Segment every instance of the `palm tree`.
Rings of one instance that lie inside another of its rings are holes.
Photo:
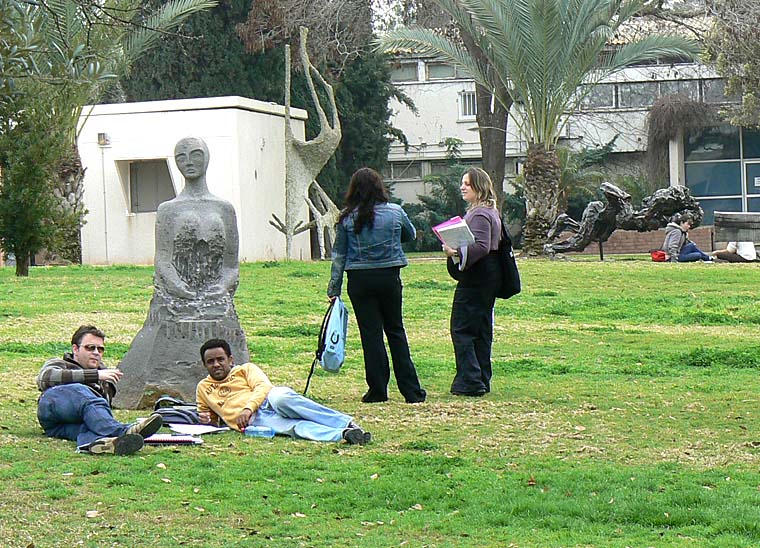
[[[699,50],[697,42],[678,36],[653,34],[618,48],[610,48],[609,44],[624,24],[637,15],[644,0],[433,0],[447,11],[477,42],[485,59],[475,59],[459,44],[433,31],[417,28],[401,28],[380,37],[380,47],[387,51],[410,49],[420,53],[441,56],[464,67],[480,85],[497,92],[496,97],[506,106],[512,97],[515,102],[511,114],[522,136],[528,143],[524,174],[525,178],[526,219],[524,252],[536,254],[541,252],[548,230],[557,214],[560,170],[554,149],[569,114],[575,109],[591,87],[610,74],[634,63],[664,57],[695,58]],[[510,97],[497,91],[504,88]]]

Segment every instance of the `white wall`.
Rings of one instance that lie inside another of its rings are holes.
[[[129,204],[128,160],[167,159],[175,193],[181,192],[184,182],[173,160],[174,147],[180,139],[191,136],[202,138],[211,152],[207,180],[210,192],[231,202],[236,210],[240,240],[240,261],[283,259],[285,255],[285,237],[268,223],[273,212],[284,219],[285,196],[284,106],[238,97],[216,98],[158,101],[85,107],[82,120],[84,124],[78,142],[85,173],[84,203],[89,211],[82,232],[83,262],[87,264],[152,264],[154,259],[154,235],[155,213],[130,213]],[[295,255],[307,260],[310,256],[308,231],[294,238]],[[299,138],[304,139],[305,110],[292,109],[294,131]],[[98,134],[105,134],[109,144],[98,145]],[[307,209],[305,204],[300,218],[307,220]]]

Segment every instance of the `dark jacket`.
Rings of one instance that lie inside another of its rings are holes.
[[[65,353],[63,358],[53,358],[46,361],[43,365],[36,379],[38,389],[42,392],[54,386],[76,383],[85,385],[97,395],[105,399],[110,404],[112,399],[116,392],[116,386],[111,381],[99,381],[98,369],[106,369],[103,365],[96,369],[85,369],[79,363],[75,361],[71,353]]]

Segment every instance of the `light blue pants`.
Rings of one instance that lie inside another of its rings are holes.
[[[278,386],[271,389],[266,399],[249,423],[250,425],[270,427],[278,434],[315,441],[336,442],[341,440],[343,432],[352,420],[352,417],[317,403],[297,393],[289,387]]]

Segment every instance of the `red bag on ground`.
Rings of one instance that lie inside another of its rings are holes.
[[[665,262],[667,261],[667,257],[665,252],[661,250],[655,250],[650,252],[651,257],[653,262]]]

